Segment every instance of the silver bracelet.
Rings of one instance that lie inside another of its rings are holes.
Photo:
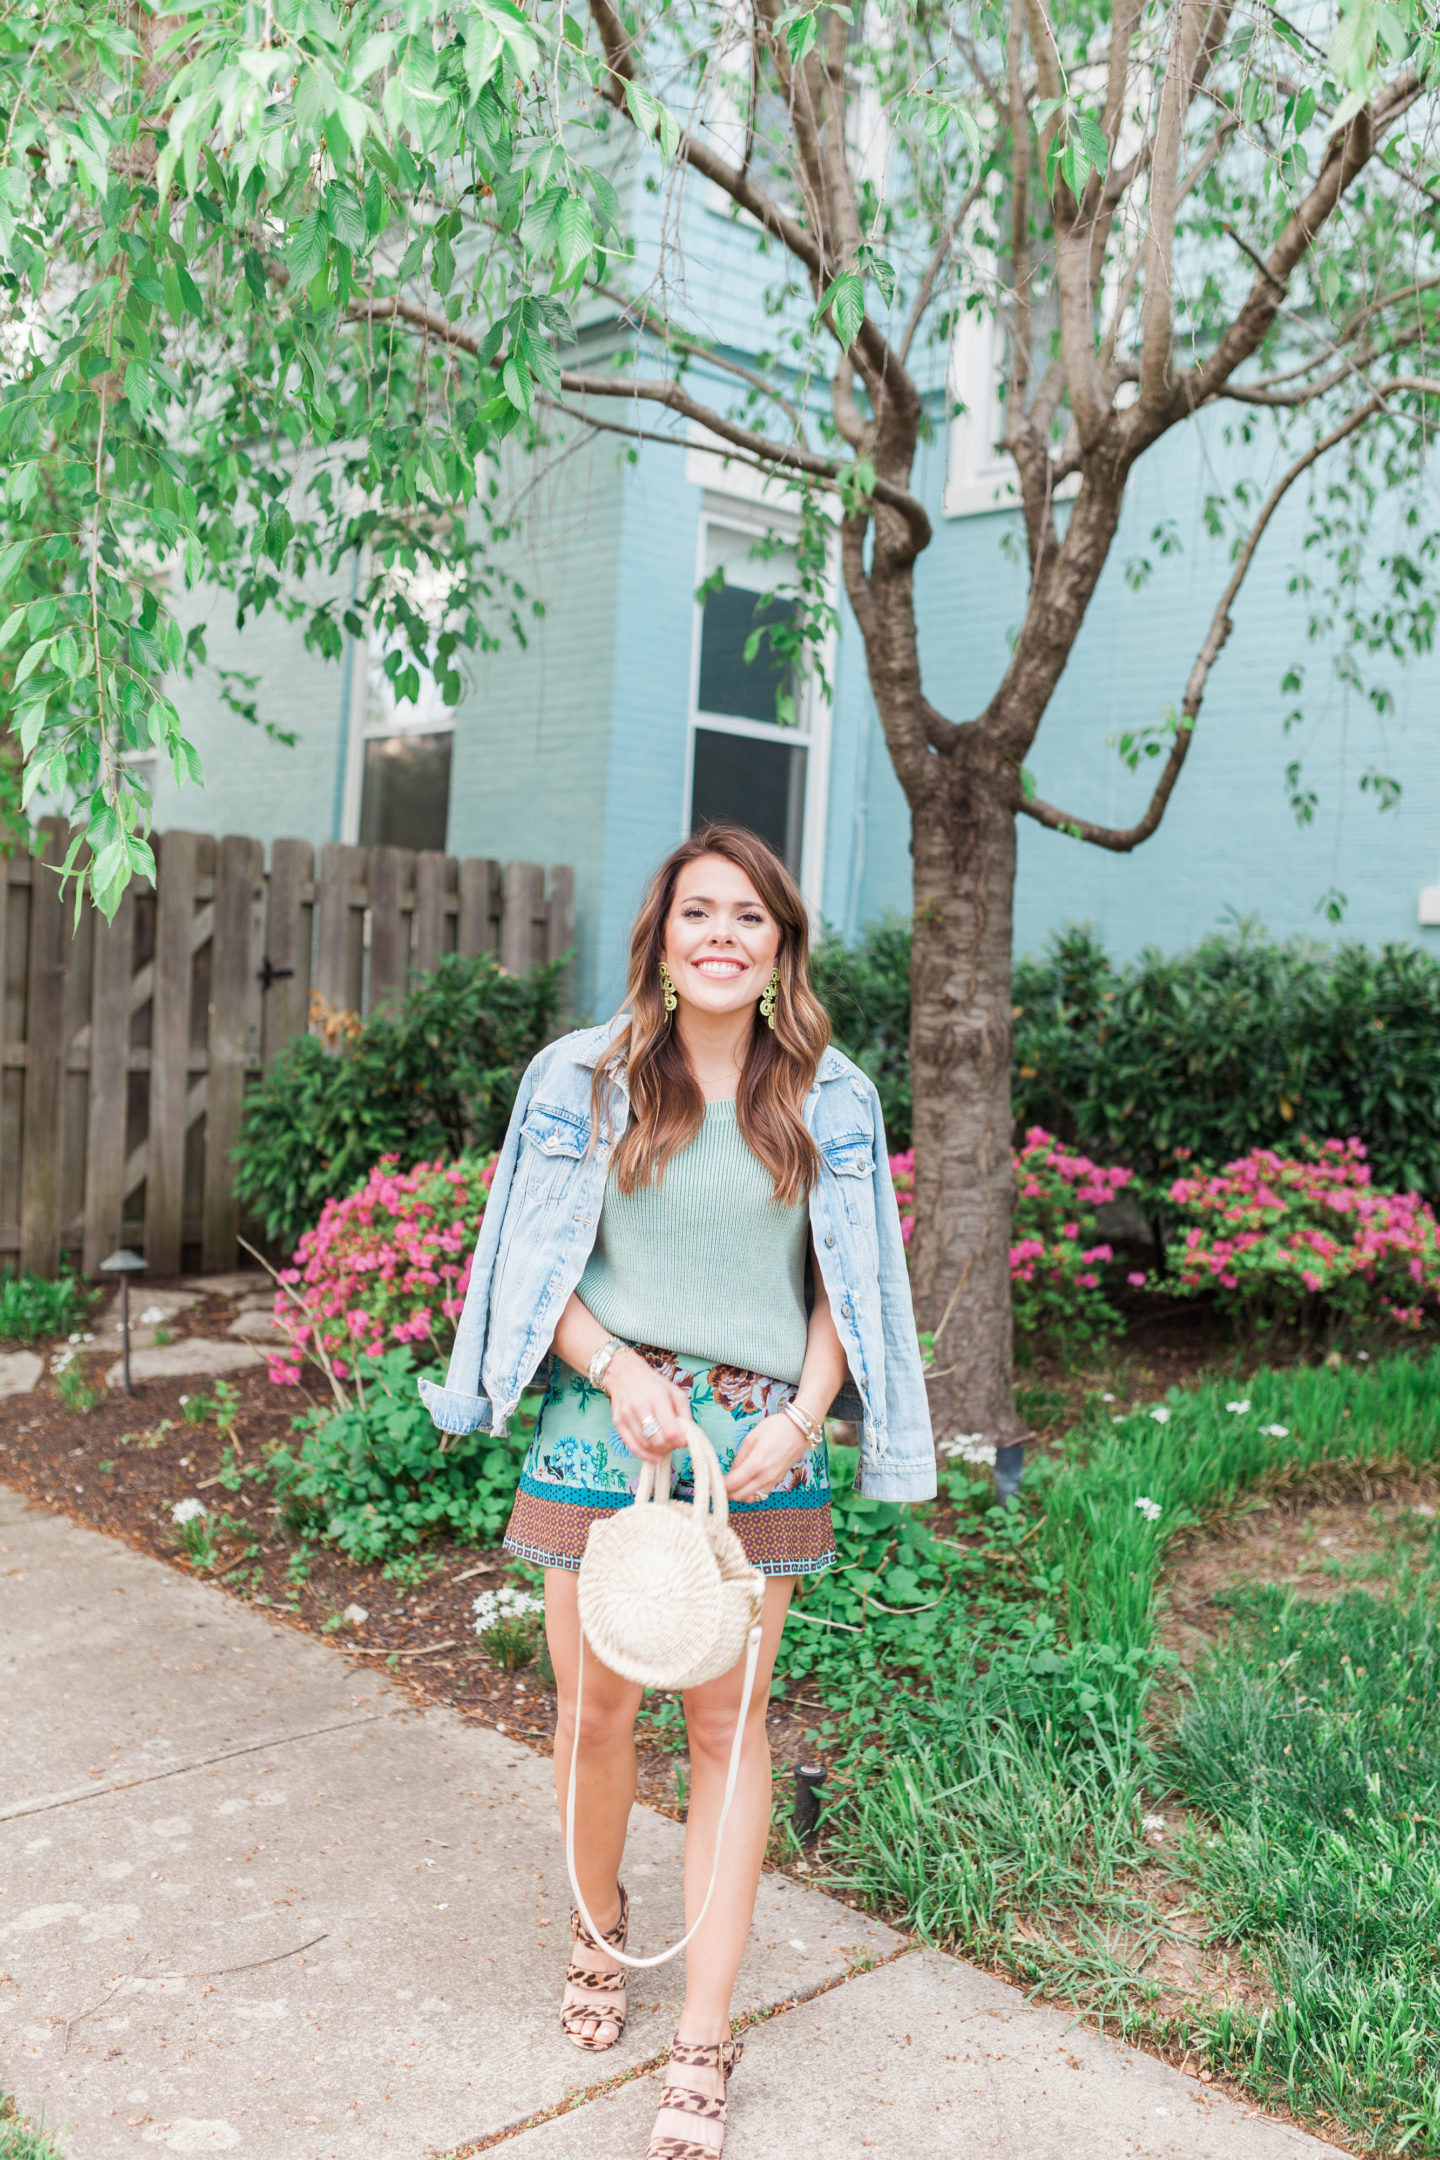
[[[620,1338],[610,1337],[593,1353],[587,1367],[587,1373],[590,1384],[599,1391],[608,1393],[604,1386],[605,1376],[615,1355],[631,1346]]]
[[[816,1446],[823,1437],[823,1425],[792,1399],[781,1405],[781,1413],[789,1418],[805,1438],[807,1448]]]

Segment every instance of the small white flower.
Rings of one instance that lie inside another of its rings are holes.
[[[1113,1392],[1105,1391],[1101,1395],[1101,1400],[1105,1402],[1113,1402],[1116,1398]]]
[[[1142,1495],[1136,1498],[1134,1506],[1148,1521],[1153,1522],[1159,1519],[1163,1511],[1162,1506],[1151,1497]]]
[[[165,1309],[155,1305],[148,1307],[140,1314],[139,1321],[140,1326],[150,1326],[162,1324],[168,1318]]]
[[[1224,1405],[1228,1413],[1242,1415],[1248,1413],[1251,1408],[1250,1398],[1230,1400]]]
[[[182,1393],[178,1399],[180,1405],[185,1405],[190,1399],[189,1395]]]
[[[958,1459],[976,1465],[993,1466],[996,1459],[996,1445],[986,1441],[981,1433],[955,1435],[950,1441],[942,1443],[942,1452],[950,1459]]]
[[[71,1345],[78,1344],[81,1339],[81,1334],[78,1331],[69,1333],[67,1340]]]
[[[1261,1428],[1261,1432],[1265,1436],[1277,1439],[1288,1437],[1290,1428],[1281,1424],[1275,1423]]]
[[[503,1618],[518,1618],[533,1612],[543,1611],[543,1598],[507,1584],[496,1590],[480,1592],[474,1600],[475,1632],[481,1636]]]
[[[1142,1829],[1146,1834],[1156,1837],[1163,1837],[1166,1830],[1165,1818],[1161,1815],[1155,1814],[1146,1814],[1142,1820]]]
[[[1361,1362],[1370,1362],[1370,1353],[1363,1351],[1357,1352],[1357,1359]]]
[[[367,1609],[357,1603],[353,1602],[344,1609],[343,1618],[346,1623],[353,1626],[357,1626],[367,1622],[369,1615]]]
[[[208,1510],[204,1502],[195,1496],[190,1496],[174,1504],[172,1511],[172,1519],[178,1525],[201,1519],[207,1516]]]
[[[1169,1421],[1172,1413],[1169,1407],[1162,1405],[1151,1408],[1149,1414],[1150,1418],[1159,1424],[1164,1425]]]
[[[1126,1422],[1126,1415],[1122,1414],[1112,1415],[1112,1423],[1119,1424]]]

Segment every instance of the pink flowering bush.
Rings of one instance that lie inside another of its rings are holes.
[[[279,1384],[296,1384],[305,1361],[330,1369],[343,1384],[358,1367],[362,1385],[369,1366],[397,1345],[416,1345],[418,1363],[429,1366],[448,1355],[469,1277],[470,1260],[494,1169],[494,1156],[422,1163],[402,1173],[394,1157],[384,1158],[352,1194],[326,1202],[316,1227],[303,1234],[274,1303],[274,1320],[286,1343],[270,1355],[270,1379]]]
[[[1094,1208],[1112,1200],[1133,1180],[1130,1168],[1101,1166],[1064,1146],[1037,1125],[1027,1132],[1023,1147],[1011,1152],[1018,1185],[1009,1260],[1016,1331],[1023,1337],[1045,1337],[1063,1351],[1103,1340],[1117,1329],[1120,1319],[1106,1292],[1103,1270],[1115,1259],[1110,1244],[1098,1240]],[[914,1230],[914,1149],[889,1159],[907,1250]]]
[[[1252,1331],[1295,1321],[1308,1328],[1387,1317],[1407,1329],[1418,1330],[1440,1300],[1440,1223],[1420,1195],[1376,1189],[1362,1142],[1353,1139],[1301,1140],[1292,1156],[1257,1147],[1215,1173],[1199,1172],[1175,1180],[1168,1190],[1182,1227],[1166,1287],[1187,1296],[1211,1292],[1240,1325]]]

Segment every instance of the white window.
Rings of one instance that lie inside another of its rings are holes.
[[[375,645],[355,647],[342,838],[362,844],[444,851],[446,845],[454,717],[432,676],[423,675],[418,700],[398,702],[383,665],[384,651]]]
[[[813,679],[800,677],[773,638],[796,616],[795,561],[782,542],[795,521],[779,511],[718,498],[707,491],[700,527],[686,795],[686,830],[695,830],[711,820],[740,823],[767,841],[797,877],[811,907],[819,906],[822,877],[828,752],[828,709]]]
[[[964,516],[1001,509],[1019,509],[1018,475],[1011,455],[999,446],[1007,431],[1005,387],[1009,351],[1004,326],[993,310],[963,311],[952,338],[947,385],[952,408],[947,431],[946,478],[943,505],[946,516]],[[1079,475],[1072,474],[1055,487],[1055,501],[1067,500],[1078,491]]]
[[[1014,506],[1018,500],[1015,471],[1008,453],[997,447],[1005,431],[1005,407],[1001,393],[1005,339],[994,311],[962,312],[951,345],[948,385],[953,408],[949,422],[944,512],[952,517]]]

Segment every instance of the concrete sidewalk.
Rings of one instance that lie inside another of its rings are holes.
[[[421,2160],[495,2138],[517,2160],[641,2160],[657,2094],[648,2067],[668,2045],[682,1982],[674,1965],[632,1979],[632,2018],[621,2046],[599,2058],[572,2049],[557,2028],[569,1906],[547,1762],[499,1734],[438,1710],[420,1712],[378,1674],[356,1671],[338,1652],[114,1542],[44,1513],[0,1487],[0,2084],[59,2135],[68,2160],[231,2151],[248,2160],[345,2160],[381,2152]],[[929,1954],[822,1894],[767,1874],[736,2008],[779,2012],[753,2028],[732,2096],[731,2160],[840,2160],[851,2154],[1022,2156],[1031,2160],[1322,2160],[1336,2149],[1254,2116],[1143,2055],[1106,2042],[957,1961]],[[637,1808],[626,1865],[640,1948],[680,1933],[680,1829]]]

